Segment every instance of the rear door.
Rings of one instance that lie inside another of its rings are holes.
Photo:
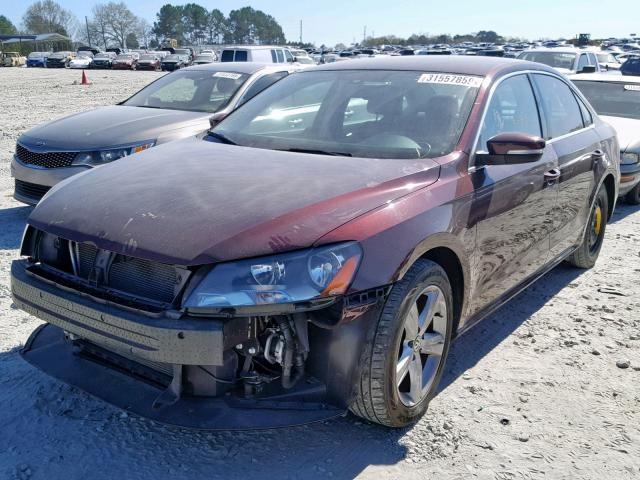
[[[557,191],[553,181],[548,181],[547,176],[557,168],[557,161],[553,147],[547,146],[541,158],[534,162],[509,165],[489,165],[478,167],[470,173],[476,194],[472,210],[477,227],[477,269],[479,273],[476,291],[472,304],[473,313],[478,311],[524,281],[548,262],[549,250],[550,220],[556,201]],[[538,136],[543,134],[539,112],[529,77],[524,73],[506,79],[499,84],[492,96],[484,118],[476,153],[487,153],[486,141],[500,133],[515,132]]]
[[[558,159],[559,176],[558,181],[558,199],[554,209],[550,239],[550,250],[553,257],[564,254],[579,242],[589,211],[589,194],[594,188],[595,176],[594,167],[599,156],[603,155],[598,134],[592,126],[593,120],[588,109],[576,95],[567,83],[555,76],[543,74],[532,75],[543,114],[546,140],[552,147]]]

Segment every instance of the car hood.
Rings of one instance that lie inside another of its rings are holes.
[[[274,151],[218,144],[190,138],[169,143],[138,154],[130,161],[119,161],[70,178],[54,187],[32,212],[28,222],[35,227],[74,241],[91,242],[100,248],[131,256],[172,264],[198,265],[267,254],[312,246],[320,237],[358,216],[436,181],[439,174],[439,165],[431,159],[413,160],[364,159]]]
[[[616,131],[621,151],[624,152],[633,150],[635,152],[640,152],[640,120],[626,118],[600,115],[600,118],[612,126]]]
[[[53,121],[29,130],[19,138],[19,142],[27,146],[34,146],[38,149],[47,150],[47,149],[73,151],[92,150],[130,144],[141,141],[154,140],[171,130],[187,127],[197,123],[202,123],[203,119],[210,117],[207,113],[125,106],[109,106],[76,114]]]

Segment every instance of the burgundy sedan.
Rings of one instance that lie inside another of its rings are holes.
[[[117,70],[135,70],[137,66],[138,58],[136,55],[130,54],[121,54],[114,59],[112,63],[112,69]]]
[[[161,63],[160,58],[155,55],[148,54],[144,54],[140,56],[140,57],[136,65],[136,70],[144,70],[161,71]]]
[[[136,162],[115,162],[59,184],[36,206],[29,219],[19,259],[12,264],[12,291],[16,306],[48,322],[31,335],[22,354],[28,361],[52,375],[135,412],[168,423],[205,428],[255,428],[316,421],[351,411],[362,418],[396,428],[419,420],[436,392],[452,340],[562,261],[584,269],[595,264],[617,196],[620,149],[614,133],[570,82],[545,65],[497,58],[430,57],[380,58],[336,63],[290,75],[258,95],[214,127],[207,136],[169,143],[136,155]]]

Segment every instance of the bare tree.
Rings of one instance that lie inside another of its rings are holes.
[[[59,4],[52,0],[42,0],[36,2],[29,6],[22,18],[24,30],[29,33],[33,33],[37,34],[44,33],[59,33],[71,37],[76,35],[78,28],[78,22],[75,16],[69,11],[65,9]]]
[[[148,48],[152,33],[152,26],[146,19],[140,18],[138,22],[137,29],[136,33],[137,33],[138,38],[142,40],[144,44],[144,46]]]
[[[99,4],[95,5],[92,12],[93,16],[90,26],[90,31],[93,30],[92,38],[100,38],[102,44],[107,47],[113,44],[126,48],[126,39],[131,34],[138,35],[140,22],[139,18],[134,15],[123,2],[110,2],[105,4]]]

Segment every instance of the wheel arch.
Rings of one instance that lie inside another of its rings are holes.
[[[615,180],[613,175],[609,173],[605,177],[602,183],[605,187],[607,193],[608,201],[608,206],[607,219],[611,219],[615,207],[616,201],[616,195]]]

